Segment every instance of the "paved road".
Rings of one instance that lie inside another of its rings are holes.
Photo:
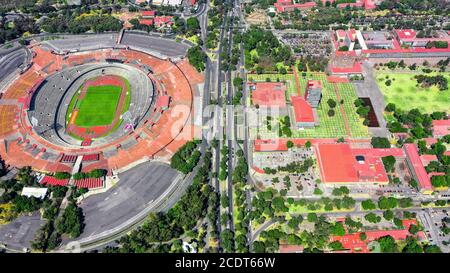
[[[1,49],[0,52],[0,82],[4,79],[9,75],[18,69],[26,60],[26,55],[27,57],[26,50],[22,47],[13,47],[15,48],[5,49]]]
[[[384,98],[376,82],[372,66],[367,62],[363,62],[363,74],[365,79],[364,82],[358,83],[354,83],[356,88],[358,97],[370,97],[375,113],[379,123],[380,127],[376,128],[369,128],[370,132],[375,136],[386,137],[389,133],[386,127],[386,122],[383,114],[385,106]]]
[[[168,39],[160,37],[154,37],[147,34],[140,34],[136,32],[132,32],[126,31],[123,36],[121,44],[139,47],[144,49],[148,49],[159,52],[162,54],[172,58],[184,56],[186,54],[189,47],[186,44],[177,42],[172,39]]]
[[[155,163],[145,163],[138,166],[119,175],[120,181],[116,186],[106,192],[89,197],[82,202],[81,206],[85,215],[85,228],[83,233],[79,239],[85,238],[107,231],[116,227],[135,216],[142,211],[160,196],[164,193],[164,192],[178,176],[178,172],[170,168],[167,164]]]

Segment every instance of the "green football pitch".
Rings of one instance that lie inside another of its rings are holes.
[[[85,97],[79,102],[78,113],[75,122],[76,126],[84,127],[99,126],[110,125],[114,119],[116,111],[121,94],[121,87],[109,85],[103,86],[92,86],[88,87]]]

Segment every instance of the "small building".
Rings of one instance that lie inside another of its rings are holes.
[[[154,18],[154,24],[156,28],[169,27],[173,25],[174,23],[174,21],[173,16],[158,16]]]
[[[322,85],[320,81],[316,80],[308,80],[308,81],[305,92],[305,97],[306,101],[310,104],[311,107],[316,108],[317,108],[319,104],[322,97]]]
[[[30,197],[34,197],[42,200],[43,199],[46,197],[48,189],[46,188],[28,187],[24,187],[22,190],[21,195],[23,196]]]
[[[315,115],[312,107],[311,106],[303,97],[299,96],[292,96],[291,98],[291,102],[293,107],[294,113],[294,125],[296,129],[307,128],[311,128],[315,126],[316,124],[315,120]]]
[[[437,138],[442,137],[446,135],[450,134],[450,120],[433,120],[432,123],[432,127],[433,137]]]
[[[286,107],[286,100],[285,96],[286,88],[285,84],[280,82],[260,82],[258,83],[249,83],[249,88],[251,91],[251,95],[252,101],[254,105],[258,105],[261,107]]]
[[[154,10],[143,10],[145,11],[141,11],[141,17],[144,18],[154,18],[156,15],[156,11]]]
[[[418,152],[418,150],[415,144],[406,144],[403,146],[406,156],[406,160],[409,171],[413,179],[415,179],[418,183],[420,190],[423,194],[432,194],[433,190],[430,178],[427,173]]]

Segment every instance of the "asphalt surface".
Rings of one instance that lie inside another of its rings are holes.
[[[0,225],[0,245],[4,245],[5,247],[17,250],[22,250],[23,247],[30,248],[30,243],[35,237],[36,232],[40,229],[39,228],[46,222],[40,219],[40,213],[37,211],[30,216],[24,216],[20,217],[9,223],[5,225]]]
[[[371,101],[378,121],[380,126],[378,127],[374,127],[368,128],[372,135],[383,137],[387,137],[389,133],[386,127],[386,122],[384,118],[384,111],[385,103],[383,95],[380,90],[376,82],[373,70],[371,66],[368,62],[363,62],[363,72],[365,80],[362,82],[358,82],[354,83],[357,93],[358,97],[369,97]]]
[[[104,48],[110,48],[115,46],[118,35],[118,33],[104,33],[106,34],[86,35],[58,35],[58,39],[48,40],[43,42],[43,45],[51,49],[58,50],[74,50],[83,51],[99,49]]]
[[[86,238],[109,230],[114,228],[125,222],[142,211],[161,195],[172,183],[178,175],[178,172],[172,169],[166,164],[152,162],[154,163],[144,163],[119,175],[120,180],[118,184],[106,192],[89,197],[82,201],[81,206],[85,216],[85,228],[83,233],[78,239]]]
[[[6,49],[0,49],[0,81],[1,81],[11,74],[17,69],[25,62],[26,58],[26,50],[22,47],[12,47],[14,48]]]
[[[154,37],[147,34],[134,32],[125,32],[122,37],[121,44],[126,45],[133,46],[158,52],[162,54],[172,58],[184,56],[187,52],[188,48],[187,44],[179,43],[172,39],[167,39],[159,37]]]

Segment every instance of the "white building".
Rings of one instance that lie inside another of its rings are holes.
[[[47,194],[47,188],[28,187],[24,187],[21,194],[22,196],[39,198],[40,199],[44,199]]]
[[[178,6],[182,4],[182,0],[153,0],[152,3],[154,5],[171,6]]]

